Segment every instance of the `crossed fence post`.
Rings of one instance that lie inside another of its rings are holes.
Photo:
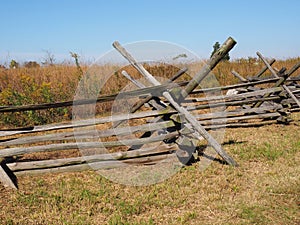
[[[238,166],[232,157],[225,152],[220,144],[211,136],[190,112],[178,103],[185,99],[200,83],[211,71],[220,61],[234,46],[236,42],[233,38],[229,37],[212,57],[209,61],[193,78],[187,85],[184,89],[182,89],[178,97],[177,95],[175,99],[168,91],[163,92],[163,96],[168,100],[171,106],[168,106],[169,109],[174,108],[182,115],[183,115],[188,125],[184,126],[188,128],[191,127],[195,130],[197,134],[193,136],[199,139],[199,134],[207,140],[208,142],[214,149],[229,165]],[[155,86],[161,85],[161,83],[157,80],[139,63],[117,42],[114,42],[113,45],[120,53],[123,56],[128,60],[130,64],[140,72],[149,82]]]
[[[274,77],[279,78],[279,77],[276,72],[267,61],[262,55],[261,53],[257,52],[257,54],[268,68],[271,72]],[[300,108],[300,102],[297,98],[287,86],[283,83],[282,86],[283,88],[289,95],[297,104]],[[291,73],[290,71],[289,76]]]

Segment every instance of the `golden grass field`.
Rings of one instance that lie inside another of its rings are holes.
[[[0,105],[24,105],[42,103],[58,102],[63,101],[73,101],[79,82],[82,78],[82,74],[78,67],[69,65],[58,65],[35,68],[27,68],[23,67],[15,69],[0,69]],[[44,110],[34,112],[30,111],[14,114],[10,113],[0,114],[0,126],[13,126],[17,127],[35,125],[62,121],[71,118],[71,107],[61,108],[46,111]],[[220,85],[225,85],[237,83],[238,81],[230,72],[234,70],[245,76],[252,76],[257,73],[260,69],[264,67],[263,63],[254,58],[241,59],[230,62],[220,62],[212,72],[216,77]],[[113,73],[102,89],[100,94],[110,94],[117,93],[125,87],[129,82],[126,78],[122,76],[120,70]],[[169,78],[177,72],[179,68],[162,63],[151,67],[146,67],[155,77]],[[298,57],[285,60],[276,60],[274,67],[280,69],[283,67],[290,68],[299,61]],[[107,64],[98,68],[105,74],[109,71],[115,71],[119,66]],[[126,67],[127,72],[136,78],[140,77],[137,71],[131,67]],[[194,63],[196,64],[189,67],[194,73],[200,69],[201,63]],[[110,109],[108,104],[103,104],[100,108],[100,114]],[[83,73],[90,70],[86,64],[82,66]],[[182,76],[179,80],[186,79],[190,76]],[[99,82],[98,77],[95,82]],[[90,87],[91,91],[95,87]]]
[[[112,182],[91,171],[72,173],[51,174],[35,176],[18,176],[19,191],[14,191],[0,187],[0,224],[250,224],[300,224],[300,128],[300,113],[292,114],[294,121],[289,125],[281,125],[277,124],[253,128],[241,128],[227,129],[222,145],[227,152],[241,165],[236,168],[221,164],[216,160],[204,171],[199,171],[199,162],[183,168],[175,175],[164,182],[149,186],[139,187],[121,185]],[[79,80],[81,76],[76,67],[68,65],[59,65],[50,67],[9,69],[0,71],[0,105],[17,105],[72,100]],[[0,127],[23,126],[68,120],[71,113],[71,108],[49,111],[42,111],[36,114],[22,113],[15,115],[9,114],[1,115]],[[220,63],[213,72],[222,85],[238,83],[236,79],[229,73],[233,69],[244,76],[253,75],[263,67],[262,63],[255,64],[250,60],[246,59],[237,61]],[[126,84],[126,80],[121,75],[116,73],[107,84],[103,92],[108,93],[118,92]],[[164,65],[146,69],[158,76],[170,77],[176,72],[175,68]],[[279,69],[284,66],[290,69],[299,59],[278,60],[273,66]],[[137,72],[133,70],[128,70],[133,76],[137,76]],[[83,71],[88,70],[87,66],[83,66]]]

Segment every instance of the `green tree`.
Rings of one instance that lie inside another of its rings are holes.
[[[9,68],[10,66],[11,69],[15,69],[19,67],[19,63],[14,60],[11,60]]]
[[[214,52],[218,52],[216,51],[220,48],[220,44],[221,43],[217,42],[213,45],[213,52],[211,54],[210,58],[212,58],[212,56],[216,53]],[[228,53],[221,59],[224,61],[229,61],[230,59],[229,53]]]

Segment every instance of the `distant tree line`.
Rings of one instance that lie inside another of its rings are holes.
[[[28,68],[39,68],[40,66],[40,64],[35,61],[27,61],[29,62],[25,62],[23,65],[23,67]],[[15,60],[11,60],[9,66],[10,69],[16,69],[20,67],[20,64]],[[1,68],[5,68],[2,64],[1,67]]]
[[[43,65],[49,65],[51,66],[55,64],[55,58],[53,54],[51,52],[47,51],[46,50],[46,55],[41,63]],[[28,68],[39,68],[40,66],[40,64],[35,61],[28,61],[23,64],[23,67]],[[76,53],[70,52],[71,57],[74,58],[75,62],[76,65],[80,73],[82,74],[82,70],[79,63],[79,55]],[[14,69],[16,69],[20,67],[20,64],[14,59],[10,61],[9,68]],[[211,54],[210,58],[217,52],[220,47],[220,43],[218,42],[216,42],[213,46],[213,50]],[[225,61],[229,61],[230,59],[229,53],[227,53],[223,58],[222,60]],[[174,59],[181,57],[186,57],[186,55],[185,54],[175,57]],[[5,68],[5,66],[1,65],[0,64],[0,68]]]
[[[53,54],[49,51],[45,51],[46,54],[41,63],[42,65],[47,66],[51,66],[55,65],[55,58]],[[79,73],[83,73],[82,69],[79,62],[79,54],[72,52],[70,52],[71,57],[74,58],[76,66],[77,66]],[[23,63],[22,67],[29,68],[39,68],[40,66],[40,64],[35,61],[28,61],[24,63]],[[16,69],[21,67],[20,63],[13,59],[12,59],[9,64],[9,68],[12,69]],[[4,69],[6,68],[5,66],[0,64],[0,68]]]

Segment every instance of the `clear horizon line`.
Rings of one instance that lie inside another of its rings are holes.
[[[8,64],[13,60],[23,64],[27,62],[34,61],[38,63],[42,63],[47,57],[46,52],[40,53],[42,52],[8,52],[7,51],[6,56],[0,58],[0,64],[3,65]],[[65,63],[74,62],[74,60],[71,56],[70,54],[62,53],[54,53],[50,52],[53,56],[55,60],[54,62],[58,64]],[[96,61],[102,54],[78,54],[79,56],[79,60],[83,63],[91,63]],[[258,56],[254,53],[253,55],[243,56],[235,56],[234,54],[230,55],[230,60],[246,59],[253,58],[258,58]],[[267,56],[265,55],[266,58],[273,58],[277,60],[281,60],[294,59],[300,58],[300,55],[296,56],[289,56],[273,57]],[[208,57],[199,57],[200,60],[207,60],[210,58]]]

